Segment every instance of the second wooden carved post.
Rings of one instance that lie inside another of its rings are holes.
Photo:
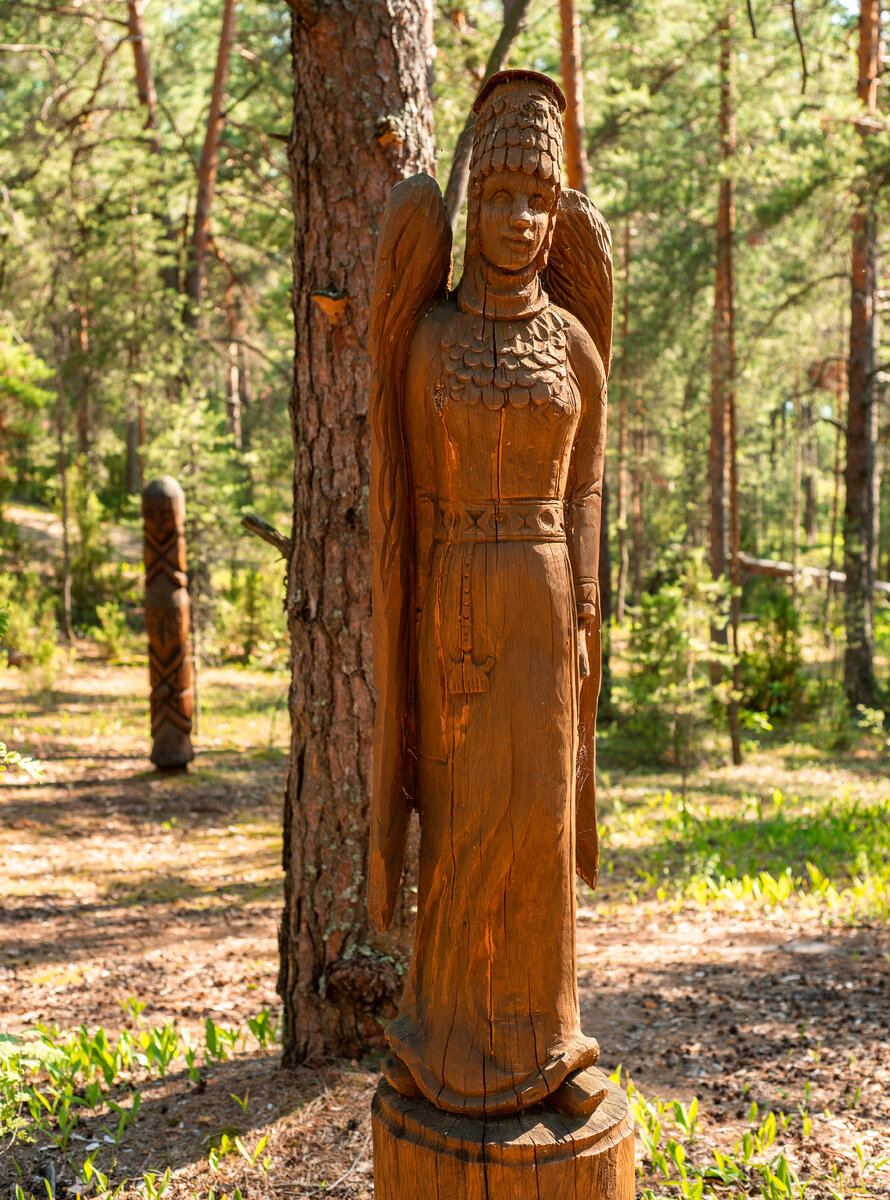
[[[189,633],[190,609],[187,585],[185,545],[185,499],[181,486],[171,477],[165,476],[148,483],[143,493],[146,629],[149,643],[150,701],[152,743],[151,761],[161,770],[183,770],[194,757],[191,739],[193,704],[193,679]]]
[[[374,674],[377,696],[369,883],[370,916],[385,929],[400,887],[409,807],[419,813],[421,834],[416,926],[411,962],[398,1012],[385,1030],[390,1049],[373,1107],[375,1194],[380,1200],[630,1200],[634,1191],[633,1126],[626,1095],[598,1069],[599,1043],[581,1031],[575,950],[575,873],[595,887],[598,873],[594,733],[600,677],[598,565],[613,297],[609,228],[584,194],[561,189],[563,95],[553,81],[534,72],[506,71],[489,79],[476,101],[464,275],[450,292],[451,230],[435,181],[419,175],[396,186],[384,215],[375,269],[371,322],[373,448],[370,515],[374,565]]]

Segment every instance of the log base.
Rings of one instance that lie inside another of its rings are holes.
[[[589,1117],[571,1118],[540,1105],[512,1117],[483,1121],[441,1112],[424,1100],[404,1098],[382,1079],[372,1105],[375,1200],[633,1200],[635,1187],[633,1122],[625,1093],[609,1081],[606,1097]]]

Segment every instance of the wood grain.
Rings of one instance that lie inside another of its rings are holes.
[[[144,489],[142,503],[144,525],[145,597],[145,616],[149,645],[150,700],[152,744],[151,761],[161,770],[181,770],[195,757],[191,741],[193,702],[190,638],[190,606],[187,585],[185,536],[185,497],[179,485],[172,477],[164,476],[149,483]]]
[[[375,1194],[394,1197],[630,1196],[633,1187],[632,1126],[625,1097],[598,1072],[599,1042],[580,1029],[575,946],[575,869],[595,885],[598,866],[594,744],[601,620],[598,580],[613,293],[609,227],[585,196],[560,190],[563,95],[551,81],[535,72],[507,71],[487,82],[477,99],[463,276],[454,292],[447,290],[451,243],[445,206],[434,180],[417,175],[394,188],[381,228],[372,305],[372,474],[370,524],[374,563],[374,656],[377,699],[369,906],[374,921],[385,927],[398,895],[409,806],[420,814],[420,857],[413,953],[397,1015],[384,1029],[389,1046],[375,1108]]]
[[[634,1193],[634,1159],[633,1124],[626,1095],[613,1082],[608,1085],[608,1096],[590,1118],[575,1120],[557,1114],[545,1106],[536,1106],[512,1117],[481,1121],[442,1112],[424,1100],[408,1100],[382,1081],[373,1102],[372,1115],[376,1196],[383,1200],[419,1200],[473,1197],[484,1200],[537,1200],[544,1197],[561,1200],[576,1196],[585,1200],[630,1200]]]

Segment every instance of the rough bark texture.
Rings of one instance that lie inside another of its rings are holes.
[[[162,153],[157,96],[151,65],[149,41],[145,33],[143,18],[143,0],[127,0],[127,13],[128,35],[133,51],[138,100],[146,110],[145,128],[150,132],[150,148],[159,161]],[[162,269],[161,276],[164,287],[175,291],[178,287],[178,271],[175,255],[175,236],[169,216],[163,211],[159,217],[169,243],[170,261]]]
[[[404,899],[387,936],[370,934],[365,906],[369,783],[373,717],[370,610],[371,569],[367,522],[370,443],[367,421],[369,298],[379,222],[390,190],[399,179],[433,167],[429,78],[432,47],[430,13],[422,0],[399,0],[390,6],[332,2],[293,9],[294,122],[289,147],[295,214],[294,273],[295,354],[292,420],[295,455],[293,549],[288,571],[287,606],[292,642],[292,743],[284,828],[285,902],[280,933],[281,966],[278,986],[285,1006],[285,1065],[322,1053],[353,1053],[382,1041],[377,1016],[389,1014],[397,987],[409,913]]]
[[[728,477],[728,433],[729,397],[734,384],[735,365],[733,295],[733,256],[734,192],[732,179],[726,173],[720,180],[717,224],[715,294],[712,350],[709,459],[709,538],[710,566],[715,579],[726,573],[729,532]],[[735,152],[735,131],[732,97],[732,16],[728,13],[717,27],[720,40],[720,125],[721,161],[725,167]]]
[[[210,214],[214,197],[220,139],[225,122],[224,97],[228,80],[231,51],[234,36],[236,0],[224,0],[221,29],[211,93],[206,132],[197,174],[198,183],[193,231],[190,248],[186,287],[189,303],[187,317],[190,325],[196,325],[203,288],[206,254],[210,233]]]
[[[874,388],[877,323],[875,296],[877,269],[877,218],[868,196],[862,196],[853,219],[849,383],[845,470],[846,498],[844,516],[845,622],[846,641],[844,667],[845,694],[850,705],[872,705],[875,699],[874,652],[874,583],[878,538],[878,472],[877,459],[878,411]],[[860,19],[858,95],[869,118],[876,112],[877,82],[880,65],[880,0],[861,0]],[[864,137],[870,130],[868,118],[859,127]]]
[[[575,190],[587,192],[587,160],[584,139],[583,85],[581,63],[580,27],[577,0],[560,0],[561,40],[561,70],[566,103],[564,118],[565,160],[566,172],[569,186]]]
[[[616,621],[620,624],[624,621],[629,563],[628,526],[628,496],[629,486],[628,463],[628,424],[629,406],[628,383],[629,372],[628,353],[630,320],[629,279],[631,244],[631,232],[630,219],[626,218],[623,245],[623,288],[620,381],[618,400],[618,472],[617,505],[618,556],[619,562],[615,611]]]

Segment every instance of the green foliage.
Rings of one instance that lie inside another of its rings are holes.
[[[742,704],[748,711],[767,714],[773,720],[801,714],[805,704],[806,692],[800,631],[800,618],[790,591],[781,585],[769,591],[757,614],[758,618],[751,640],[741,654],[741,676]]]
[[[59,648],[54,596],[48,595],[37,572],[29,571],[16,576],[0,572],[0,606],[7,606],[7,623],[2,643],[17,653],[23,669],[30,671],[39,687],[46,688],[52,685],[62,655]]]
[[[752,796],[730,813],[715,813],[707,803],[695,805],[686,798],[667,793],[647,796],[641,804],[632,808],[614,805],[605,825],[614,866],[627,868],[636,876],[635,898],[647,895],[681,904],[777,908],[792,902],[816,911],[825,921],[890,920],[890,800],[866,800],[847,793],[819,802],[804,802],[775,789],[770,797]]]
[[[117,603],[110,601],[96,606],[97,625],[90,631],[93,639],[107,658],[117,659],[121,657],[125,645],[127,626],[125,613]]]
[[[68,476],[68,494],[70,507],[77,531],[70,562],[72,607],[73,619],[77,625],[93,625],[97,618],[97,607],[105,601],[108,590],[107,572],[103,569],[112,557],[103,509],[98,497],[91,486],[86,461],[82,457],[70,470]]]
[[[37,415],[52,397],[50,393],[39,386],[52,372],[33,352],[28,345],[16,340],[13,330],[0,322],[0,505],[6,497],[13,483],[10,473],[10,451],[20,453],[27,439],[35,433]]]
[[[171,1024],[146,1029],[141,1014],[146,1005],[131,997],[121,1005],[137,1027],[135,1031],[125,1028],[114,1041],[101,1026],[91,1033],[84,1025],[68,1035],[41,1025],[23,1037],[0,1033],[0,1140],[33,1142],[37,1136],[49,1139],[80,1180],[104,1193],[117,1194],[126,1181],[116,1182],[100,1171],[89,1152],[82,1162],[75,1161],[74,1129],[86,1112],[105,1121],[101,1128],[107,1142],[120,1146],[129,1127],[138,1120],[142,1095],[133,1082],[137,1072],[164,1077],[178,1061],[188,1066],[191,1079],[201,1078],[194,1066],[196,1053],[186,1034]],[[265,1009],[239,1030],[206,1021],[203,1064],[222,1061],[234,1054],[237,1043],[247,1049],[251,1033],[263,1051],[279,1035]],[[271,1160],[262,1154],[268,1139],[262,1136],[251,1150],[237,1134],[216,1142],[217,1164],[227,1153],[236,1152],[250,1167],[265,1176]],[[169,1170],[160,1176],[151,1171],[143,1176],[142,1183],[146,1196],[161,1196],[172,1180]]]
[[[741,1196],[758,1194],[765,1200],[802,1200],[808,1188],[815,1183],[840,1186],[840,1193],[827,1188],[835,1196],[843,1196],[843,1176],[835,1164],[832,1176],[817,1175],[801,1176],[777,1144],[779,1126],[786,1128],[799,1116],[804,1129],[809,1118],[805,1110],[793,1115],[770,1110],[761,1115],[756,1103],[751,1104],[748,1115],[749,1129],[736,1140],[731,1152],[727,1154],[713,1148],[705,1159],[695,1152],[695,1125],[700,1101],[695,1097],[687,1108],[679,1101],[667,1102],[657,1097],[648,1099],[628,1077],[624,1083],[644,1152],[644,1158],[636,1164],[640,1179],[660,1179],[659,1188],[669,1189],[668,1195],[697,1200],[715,1200],[724,1195]],[[641,1193],[643,1200],[661,1200],[665,1193],[643,1186]],[[610,1078],[621,1086],[623,1069],[619,1066]],[[673,1123],[680,1137],[666,1136],[669,1122]]]
[[[623,712],[609,748],[632,757],[636,761],[654,762],[666,760],[689,767],[699,754],[704,734],[727,690],[712,685],[709,668],[714,661],[727,668],[732,660],[725,650],[713,646],[710,629],[726,626],[729,593],[725,584],[713,581],[699,549],[689,552],[676,551],[666,558],[665,571],[669,578],[654,592],[643,595],[638,609],[633,612],[627,653],[628,671],[626,683],[616,684],[613,695]]]

